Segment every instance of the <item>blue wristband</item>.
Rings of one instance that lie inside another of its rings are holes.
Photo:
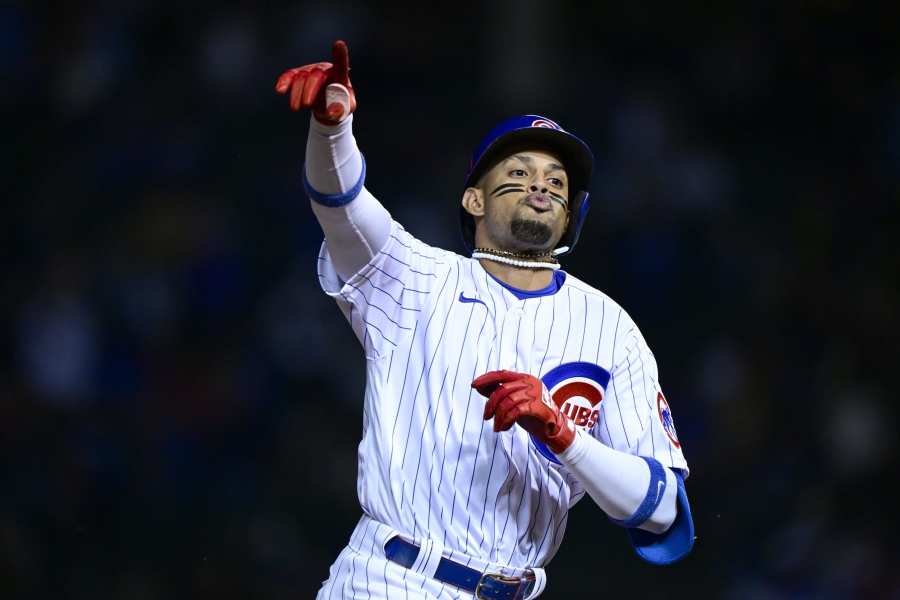
[[[339,194],[324,194],[317,191],[312,187],[307,178],[304,164],[302,179],[305,190],[311,199],[319,204],[330,207],[339,207],[348,204],[358,196],[362,189],[364,184],[366,172],[366,165],[364,157],[360,154],[362,162],[362,168],[360,176],[356,184],[348,190]]]
[[[623,520],[609,519],[614,523],[626,528],[634,528],[639,526],[649,519],[659,505],[664,495],[666,487],[666,476],[664,467],[656,460],[650,457],[640,456],[648,465],[650,472],[650,480],[646,496],[634,513],[628,518]]]

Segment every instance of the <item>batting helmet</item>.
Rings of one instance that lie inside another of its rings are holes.
[[[557,257],[571,252],[577,241],[589,206],[588,191],[593,168],[593,156],[589,148],[582,140],[565,130],[552,120],[538,115],[524,115],[506,119],[489,132],[473,154],[464,188],[475,186],[482,175],[501,159],[518,150],[529,148],[549,150],[558,156],[566,170],[569,180],[569,205],[570,217],[568,225],[553,254]],[[474,250],[475,222],[473,217],[461,206],[460,215],[463,243],[470,254]]]

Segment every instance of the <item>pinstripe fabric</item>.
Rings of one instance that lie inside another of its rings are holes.
[[[362,439],[358,451],[358,494],[368,528],[359,527],[333,566],[319,597],[453,598],[456,592],[384,560],[373,531],[386,527],[413,541],[429,538],[442,542],[448,554],[460,562],[500,565],[518,569],[547,564],[562,542],[569,510],[584,494],[583,488],[564,468],[547,460],[537,451],[526,431],[518,427],[498,434],[481,418],[485,400],[470,388],[471,380],[493,369],[519,370],[542,376],[562,364],[582,362],[598,365],[611,374],[591,434],[614,449],[653,456],[665,466],[688,469],[680,449],[671,443],[658,414],[657,393],[661,391],[654,357],[633,321],[614,300],[570,275],[555,294],[521,300],[491,278],[478,262],[422,243],[394,222],[389,241],[367,266],[345,283],[337,277],[325,243],[319,258],[319,280],[326,293],[335,299],[365,350],[367,373]]]

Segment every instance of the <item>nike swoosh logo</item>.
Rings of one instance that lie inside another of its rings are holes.
[[[470,298],[465,296],[463,292],[460,292],[459,301],[463,303],[480,303],[486,307],[486,303],[479,299],[474,297]]]
[[[663,481],[659,481],[658,484],[657,495],[657,499],[659,499],[665,486],[665,482]]]

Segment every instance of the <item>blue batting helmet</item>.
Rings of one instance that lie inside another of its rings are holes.
[[[569,180],[569,206],[570,216],[567,228],[553,254],[559,257],[572,251],[578,239],[588,208],[589,186],[593,168],[593,156],[591,150],[582,140],[565,130],[552,120],[538,115],[524,115],[507,119],[491,130],[481,142],[472,157],[465,183],[466,188],[475,186],[481,176],[499,161],[516,151],[528,148],[549,150],[558,156],[566,170]],[[473,217],[461,206],[460,215],[463,241],[470,254],[474,248],[475,223]]]

